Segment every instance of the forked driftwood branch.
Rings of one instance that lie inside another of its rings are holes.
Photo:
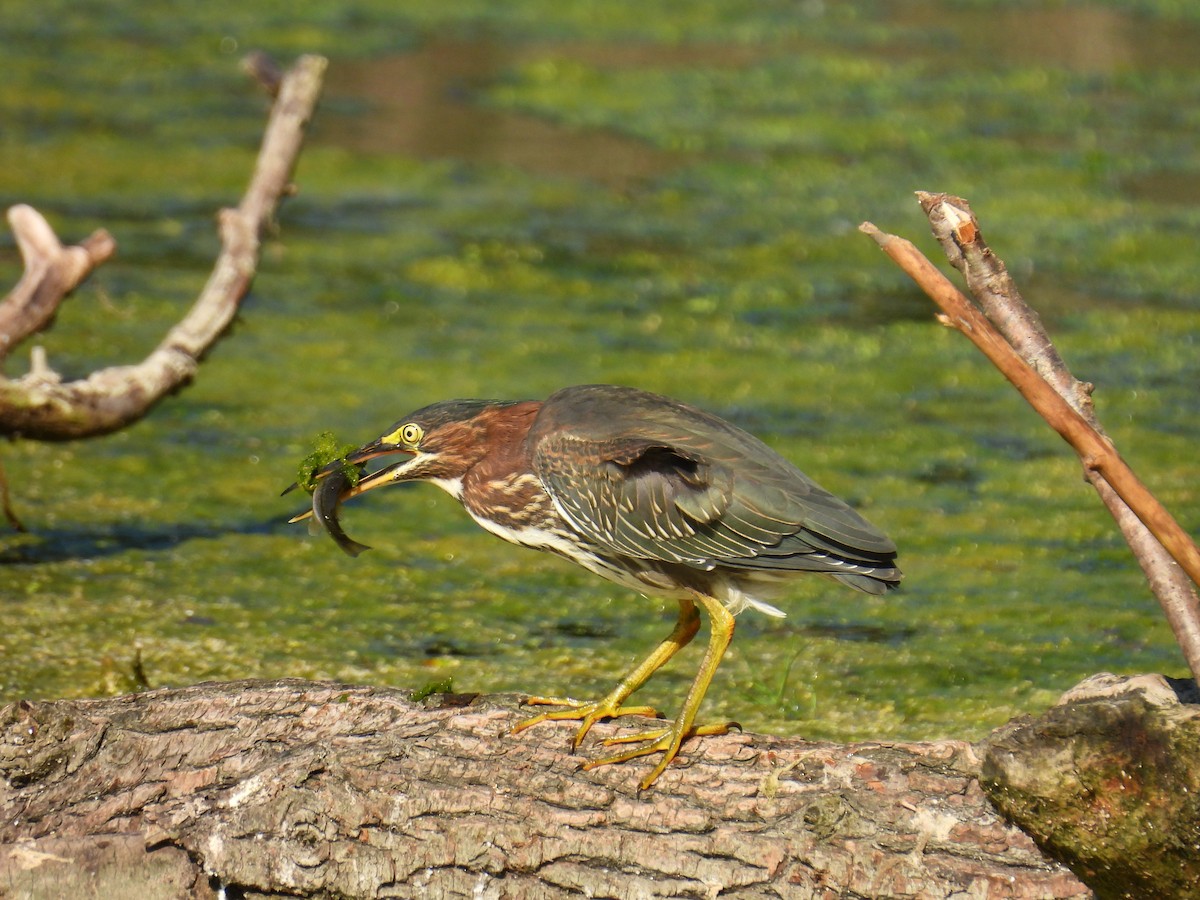
[[[89,275],[93,269],[112,256],[116,248],[114,239],[105,230],[98,230],[77,246],[64,247],[43,216],[30,206],[22,204],[9,208],[7,217],[23,262],[24,274],[18,283],[0,305],[0,362],[27,337],[47,327],[52,321],[63,299]]]
[[[190,311],[147,358],[135,365],[108,367],[79,380],[64,382],[49,366],[43,353],[36,347],[29,373],[11,380],[0,375],[0,434],[46,440],[69,440],[113,432],[143,417],[161,398],[185,385],[195,374],[204,355],[228,328],[251,284],[257,267],[260,237],[290,185],[291,175],[320,92],[326,61],[318,56],[303,56],[282,76],[251,182],[238,208],[222,210],[218,221],[222,247],[211,276]],[[9,220],[22,253],[26,274],[0,306],[0,361],[23,339],[49,325],[65,296],[114,251],[114,242],[103,230],[76,247],[64,247],[41,215],[28,206],[16,206],[9,211]],[[256,64],[249,66],[257,73],[262,67]]]
[[[1200,584],[1200,551],[1187,533],[1132,471],[1097,424],[1090,399],[1091,386],[1076,381],[1055,349],[1035,312],[1024,303],[1005,267],[984,242],[979,225],[965,200],[949,195],[920,192],[917,196],[952,264],[962,271],[979,305],[972,304],[910,241],[881,231],[869,222],[860,226],[942,309],[941,322],[964,333],[994,364],[1035,409],[1078,453],[1086,476],[1117,521],[1161,605],[1194,677],[1200,678],[1200,605],[1193,584]]]

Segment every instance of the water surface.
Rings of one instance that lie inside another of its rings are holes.
[[[746,426],[860,509],[899,543],[906,586],[885,598],[863,597],[814,578],[781,600],[786,620],[745,616],[704,712],[757,728],[829,738],[977,736],[1015,714],[1037,711],[1093,671],[1182,673],[1182,662],[1137,569],[1066,449],[961,338],[933,323],[930,306],[855,228],[865,218],[931,246],[910,192],[921,188],[965,194],[1078,375],[1097,384],[1098,412],[1128,459],[1193,533],[1200,521],[1194,449],[1200,433],[1195,199],[1200,178],[1196,21],[1139,15],[1119,2],[1014,11],[1005,4],[673,4],[609,3],[600,18],[542,0],[503,4],[296,4],[282,17],[223,1],[161,15],[104,16],[67,2],[14,9],[0,25],[9,86],[0,90],[0,201],[36,203],[71,240],[102,224],[117,234],[121,254],[69,302],[44,340],[52,363],[69,376],[144,356],[196,296],[214,256],[213,211],[236,201],[252,165],[265,105],[237,73],[237,54],[252,47],[330,55],[328,91],[246,308],[192,385],[120,435],[67,445],[7,444],[2,459],[30,534],[0,536],[0,697],[80,695],[230,677],[327,677],[415,687],[452,675],[459,690],[597,694],[670,629],[673,605],[633,596],[568,565],[494,540],[435,488],[378,492],[343,509],[348,531],[376,548],[355,560],[286,521],[296,504],[278,495],[319,430],[365,443],[409,410],[452,396],[540,397],[569,382],[632,383],[693,401]],[[692,675],[699,653],[686,653],[646,688],[646,700],[673,710]],[[0,244],[0,280],[12,284],[20,271],[12,242]]]

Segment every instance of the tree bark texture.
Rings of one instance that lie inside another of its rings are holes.
[[[196,685],[108,699],[15,703],[0,711],[0,895],[20,897],[191,897],[276,895],[370,897],[528,897],[1049,898],[1085,898],[1093,895],[1066,868],[1048,860],[1025,834],[1001,821],[978,785],[978,755],[966,742],[829,744],[746,733],[694,739],[651,791],[639,795],[635,787],[644,762],[583,771],[568,748],[574,726],[545,724],[513,737],[508,731],[525,715],[513,697],[435,694],[419,704],[400,691],[296,681]],[[631,727],[603,722],[592,733],[611,737]]]
[[[1000,810],[1034,837],[1048,853],[1066,863],[1105,900],[1200,897],[1200,710],[1195,682],[1144,676],[1127,678],[1099,674],[1073,689],[1043,717],[1017,719],[992,734],[981,746],[983,785]]]

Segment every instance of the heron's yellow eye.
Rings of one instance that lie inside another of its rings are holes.
[[[381,443],[392,445],[402,445],[408,447],[415,448],[424,436],[424,430],[417,423],[407,423],[381,439]]]

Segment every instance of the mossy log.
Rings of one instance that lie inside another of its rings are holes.
[[[1148,676],[1125,678],[1100,674],[1077,686],[1043,717],[1017,719],[992,734],[979,748],[983,762],[981,778],[985,790],[1005,816],[1028,832],[1048,854],[1064,862],[1102,898],[1200,898],[1200,709],[1195,682]]]
[[[514,698],[436,695],[419,704],[403,692],[333,684],[282,681],[207,684],[106,699],[15,703],[0,711],[0,895],[24,897],[191,897],[275,895],[369,897],[756,897],[1085,898],[1091,894],[1067,869],[1047,859],[1026,835],[999,818],[978,787],[978,758],[968,742],[831,744],[739,733],[693,740],[650,792],[637,793],[644,762],[579,771],[585,756],[568,752],[572,726],[547,724],[513,737],[508,732],[525,713]],[[593,733],[610,738],[631,726],[601,723]],[[590,736],[580,754],[598,751]]]

